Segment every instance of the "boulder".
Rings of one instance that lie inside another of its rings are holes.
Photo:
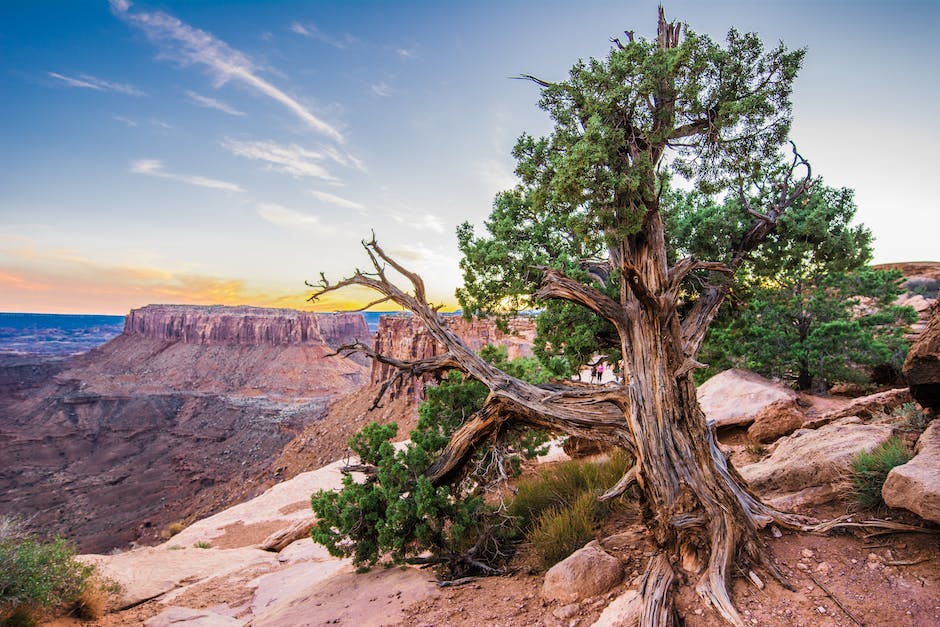
[[[763,409],[758,413],[747,432],[751,440],[762,443],[769,443],[792,433],[801,427],[806,418],[796,401],[792,400],[774,402]]]
[[[940,306],[935,306],[929,322],[926,328],[910,349],[902,370],[903,375],[909,384],[912,396],[922,405],[940,412]]]
[[[813,429],[832,422],[838,419],[850,416],[857,416],[863,418],[872,418],[882,413],[890,413],[893,409],[911,401],[911,394],[909,388],[897,388],[854,399],[847,404],[839,408],[806,421],[803,427]]]
[[[779,401],[796,401],[797,393],[782,384],[771,381],[755,373],[738,369],[731,369],[720,373],[709,379],[698,388],[698,400],[709,422],[714,422],[716,427],[720,427],[751,424],[758,413],[767,406]]]
[[[623,580],[624,572],[621,562],[603,550],[597,541],[592,541],[562,561],[556,564],[546,573],[541,592],[542,598],[570,603],[605,593]]]
[[[907,509],[927,520],[940,523],[940,420],[933,420],[917,441],[915,457],[908,463],[894,468],[889,473],[882,490],[882,495],[887,506]]]
[[[801,429],[779,440],[773,453],[762,461],[740,468],[740,473],[755,491],[781,506],[785,503],[802,505],[825,502],[836,496],[841,490],[840,484],[848,472],[852,457],[861,450],[870,451],[889,439],[893,433],[889,425],[864,424],[856,415],[834,421],[817,430]],[[799,492],[804,493],[794,499]]]
[[[606,607],[598,619],[590,627],[633,627],[639,624],[639,616],[642,605],[642,598],[637,590],[631,588],[619,596]]]

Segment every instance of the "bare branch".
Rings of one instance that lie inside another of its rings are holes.
[[[739,193],[749,215],[755,216],[755,221],[737,244],[732,252],[732,260],[727,266],[730,274],[736,272],[746,259],[748,254],[756,248],[772,232],[781,216],[812,187],[812,172],[810,164],[798,151],[795,144],[790,141],[794,156],[783,180],[778,183],[780,191],[777,197],[764,212],[755,211],[748,203],[743,190],[739,185]],[[683,350],[686,356],[694,359],[700,349],[708,328],[729,291],[732,283],[728,280],[718,285],[711,285],[700,296],[682,324],[682,334]],[[795,184],[792,179],[799,167],[805,168],[806,174]]]
[[[579,304],[593,311],[611,322],[616,328],[621,329],[625,328],[626,322],[626,314],[622,305],[599,290],[575,280],[557,270],[549,268],[545,268],[540,288],[534,295],[536,299],[545,300],[554,299],[565,300]]]
[[[626,472],[616,484],[605,493],[598,497],[598,501],[607,501],[622,495],[635,480],[636,482],[637,472],[637,468],[635,465],[626,471]]]

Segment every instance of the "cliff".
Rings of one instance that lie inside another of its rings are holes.
[[[488,344],[506,345],[509,359],[532,356],[532,346],[536,333],[535,319],[531,317],[520,317],[509,320],[509,333],[501,331],[491,319],[466,320],[458,316],[446,316],[446,323],[473,351],[478,351]],[[425,358],[438,354],[442,351],[419,320],[406,315],[391,315],[380,318],[378,330],[375,339],[375,350],[380,354],[400,359],[409,360]],[[371,380],[372,384],[384,382],[392,373],[392,367],[375,361],[372,365]],[[423,386],[411,383],[405,392],[420,396]],[[401,390],[393,392],[393,397],[398,394]]]
[[[134,540],[150,540],[168,523],[230,504],[236,496],[253,493],[252,482],[296,435],[325,416],[330,400],[358,388],[369,379],[368,365],[331,355],[337,346],[357,340],[370,342],[367,324],[359,314],[318,314],[279,309],[169,306],[153,305],[129,313],[123,334],[98,348],[20,379],[23,364],[10,362],[9,377],[0,372],[0,382],[16,377],[18,385],[0,385],[0,437],[5,461],[0,466],[0,512],[33,516],[33,525],[45,533],[58,533],[78,543],[83,550],[106,550]]]
[[[149,305],[143,308],[132,310],[125,320],[124,335],[210,346],[275,346],[324,344],[333,348],[358,340],[367,342],[370,333],[363,317],[359,314],[343,313],[316,313],[285,309],[244,307],[158,305]]]

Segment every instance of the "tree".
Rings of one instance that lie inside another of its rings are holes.
[[[866,367],[885,367],[898,373],[907,349],[903,337],[907,324],[917,319],[913,308],[892,305],[900,291],[900,273],[870,269],[872,233],[864,226],[851,224],[856,213],[852,190],[829,188],[818,178],[808,194],[781,216],[777,226],[734,279],[730,301],[711,328],[702,349],[702,360],[711,366],[699,373],[704,377],[734,365],[795,382],[798,388],[826,387],[833,382],[863,382],[868,379]],[[730,197],[720,204],[698,194],[671,192],[664,209],[671,254],[720,258],[722,243],[738,238],[745,228],[738,198]]]
[[[626,32],[626,42],[616,38],[608,57],[575,64],[567,80],[554,82],[527,76],[541,87],[541,105],[555,122],[549,138],[521,137],[514,150],[522,185],[497,197],[493,220],[507,235],[478,239],[464,228],[458,235],[468,246],[489,251],[479,259],[465,258],[465,284],[459,299],[475,313],[561,300],[585,308],[607,321],[617,339],[624,365],[623,383],[600,386],[525,383],[480,358],[450,330],[427,300],[423,280],[387,254],[374,238],[363,244],[372,266],[334,284],[323,279],[312,298],[351,285],[366,286],[417,315],[446,352],[416,362],[382,359],[413,375],[456,369],[489,389],[482,408],[463,422],[424,473],[433,486],[456,480],[476,447],[516,423],[606,442],[629,451],[637,461],[602,498],[612,498],[637,483],[649,515],[648,526],[661,551],[651,558],[642,579],[642,625],[669,624],[674,620],[672,597],[678,577],[694,579],[697,591],[730,623],[743,624],[727,592],[733,568],[761,568],[786,583],[766,552],[758,530],[772,522],[788,528],[806,529],[803,519],[772,509],[754,496],[720,452],[698,404],[692,376],[705,335],[732,286],[731,278],[772,232],[787,210],[803,199],[812,185],[808,162],[795,150],[785,159],[782,152],[789,131],[791,87],[805,53],[779,46],[767,51],[757,36],[730,30],[725,46],[668,21],[660,10],[656,40],[648,41]],[[675,170],[705,192],[733,191],[747,226],[725,244],[721,259],[668,258],[662,203],[668,169]],[[503,209],[520,214],[514,225],[498,219]],[[394,270],[411,285],[407,292],[388,277]]]

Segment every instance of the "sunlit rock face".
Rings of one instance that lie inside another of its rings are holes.
[[[370,372],[364,357],[357,361],[332,355],[338,346],[357,341],[371,343],[368,327],[360,314],[321,314],[282,309],[153,305],[129,313],[123,334],[98,348],[44,370],[14,386],[0,386],[0,436],[3,440],[4,463],[0,465],[0,512],[34,516],[33,525],[44,533],[58,533],[78,543],[82,550],[101,551],[135,540],[152,540],[169,523],[191,515],[207,514],[253,493],[252,483],[300,430],[323,417],[331,400],[368,382]]]
[[[509,359],[533,356],[532,346],[536,333],[535,317],[520,317],[509,320],[507,332],[500,330],[493,319],[467,320],[457,316],[444,316],[445,323],[472,349],[478,352],[485,346],[490,344],[506,346]],[[391,315],[381,317],[375,339],[375,350],[380,354],[403,360],[413,360],[431,357],[443,352],[419,319],[404,315]],[[394,367],[375,361],[372,366],[371,383],[384,383],[393,373]],[[392,394],[406,393],[420,395],[424,382],[417,384],[411,382],[401,389],[393,390]]]

